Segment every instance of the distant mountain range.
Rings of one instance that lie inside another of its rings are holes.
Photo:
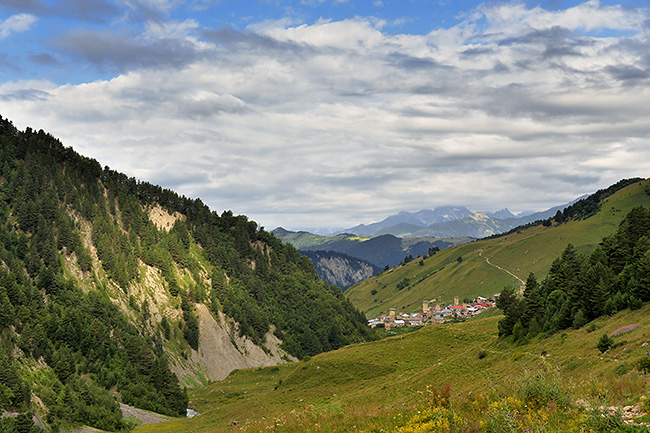
[[[444,206],[429,210],[424,209],[417,212],[412,212],[402,211],[395,215],[390,216],[379,222],[366,225],[362,224],[345,230],[345,232],[359,235],[372,236],[379,232],[383,234],[393,234],[384,230],[393,227],[403,225],[407,227],[413,226],[422,228],[434,224],[447,222],[457,220],[468,216],[473,213],[466,208],[461,206]]]
[[[403,211],[388,217],[379,222],[366,225],[360,224],[342,232],[363,236],[374,237],[385,235],[391,235],[402,238],[421,237],[445,238],[452,237],[465,237],[480,238],[509,231],[518,226],[552,217],[558,212],[587,196],[582,196],[569,203],[550,208],[544,211],[516,216],[506,208],[496,212],[487,213],[473,212],[462,206],[446,206],[438,207],[432,210],[421,210],[417,212],[409,212]]]

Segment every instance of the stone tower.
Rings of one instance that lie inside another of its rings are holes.
[[[429,305],[429,301],[424,299],[422,307],[422,311],[424,314],[428,313]]]
[[[394,321],[395,319],[395,308],[390,308],[389,311],[389,317],[391,321]]]
[[[459,298],[460,297],[456,296],[454,298],[454,305],[459,305]]]

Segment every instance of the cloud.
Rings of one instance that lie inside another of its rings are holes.
[[[107,17],[111,17],[118,13],[119,9],[111,3],[105,0],[58,0],[53,3],[40,0],[0,0],[0,5],[12,10],[35,15],[40,17],[57,16],[71,18],[84,21],[99,22],[105,22]]]
[[[17,14],[19,15],[14,15],[8,18],[4,21],[0,23],[0,40],[5,39],[13,33],[18,33],[23,32],[28,30],[36,20],[35,16],[28,14]]]
[[[8,9],[17,11],[34,13],[40,11],[44,10],[46,7],[42,1],[43,0],[0,0],[0,5]]]
[[[150,21],[140,34],[79,30],[64,35],[54,43],[62,52],[84,60],[83,64],[118,72],[116,78],[77,85],[56,86],[48,82],[26,82],[0,86],[4,114],[18,125],[46,129],[77,150],[117,170],[169,187],[191,197],[199,197],[219,212],[225,209],[243,213],[267,227],[348,226],[380,219],[398,210],[415,210],[459,203],[476,210],[548,208],[609,185],[625,177],[646,176],[650,158],[648,33],[642,18],[648,11],[587,3],[566,10],[552,11],[510,3],[483,5],[454,27],[437,29],[426,35],[387,34],[376,20],[360,18],[304,24],[285,19],[251,24],[245,29],[207,27],[198,21]],[[153,8],[160,18],[175,5],[171,2],[136,4]],[[33,56],[32,61],[53,61],[45,56]]]
[[[57,65],[60,63],[59,62],[54,56],[49,53],[38,53],[40,54],[32,55],[28,56],[28,59],[34,63],[42,65]]]
[[[18,89],[13,91],[0,94],[0,100],[11,101],[44,101],[48,97],[48,93],[40,90],[34,89]]]
[[[118,34],[106,31],[76,30],[61,36],[53,42],[54,46],[66,53],[81,59],[100,68],[112,71],[123,72],[140,68],[151,68],[182,67],[195,61],[202,57],[203,48],[190,38],[182,38],[175,35],[149,38],[146,33],[143,37],[132,34]]]
[[[169,11],[178,5],[180,1],[174,0],[123,0],[123,4],[130,12],[131,18],[132,20],[155,21],[161,21],[168,16]]]
[[[60,14],[65,16],[84,21],[104,22],[111,21],[108,18],[118,14],[119,9],[110,2],[103,0],[62,0],[48,12],[55,15]]]

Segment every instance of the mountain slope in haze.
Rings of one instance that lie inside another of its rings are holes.
[[[338,290],[320,281],[309,259],[247,219],[227,211],[218,216],[203,203],[118,173],[74,152],[43,131],[17,130],[11,122],[0,117],[0,338],[0,408],[23,411],[32,410],[48,425],[85,424],[112,431],[129,427],[120,412],[119,402],[173,416],[185,416],[188,395],[181,384],[195,386],[225,377],[232,369],[274,364],[374,338],[363,317]],[[323,323],[322,315],[333,319]]]
[[[595,193],[592,197],[598,197],[600,201],[596,203],[588,197],[567,208],[564,213],[575,215],[562,223],[549,221],[548,226],[540,224],[513,230],[507,234],[479,240],[446,249],[424,260],[422,266],[414,262],[390,270],[353,286],[346,291],[346,296],[359,308],[369,316],[376,316],[391,307],[417,310],[423,300],[435,299],[441,302],[451,302],[454,296],[473,298],[480,295],[489,296],[499,292],[507,285],[521,287],[531,271],[541,280],[546,275],[554,258],[560,255],[569,243],[573,244],[579,253],[590,252],[600,243],[603,237],[613,233],[630,210],[639,205],[650,206],[650,196],[645,190],[649,189],[649,180],[633,180],[632,184],[622,182],[606,194]],[[584,207],[580,203],[588,203]]]
[[[517,216],[511,213],[508,208],[505,208],[495,212],[484,212],[484,214],[491,218],[500,219],[516,218]]]
[[[430,210],[424,209],[417,212],[410,212],[402,211],[395,215],[390,216],[380,222],[370,224],[366,225],[362,224],[346,230],[343,232],[369,236],[369,235],[376,236],[384,229],[401,224],[407,224],[419,227],[425,227],[435,223],[439,223],[456,220],[472,214],[467,208],[460,206],[443,206]]]
[[[344,291],[352,285],[357,283],[378,273],[381,269],[369,262],[341,253],[330,251],[307,251],[300,252],[312,261],[321,280],[326,281],[331,284],[339,287]]]
[[[512,224],[504,220],[489,217],[481,213],[474,213],[463,218],[441,223],[433,224],[411,233],[410,236],[429,237],[463,237],[480,238],[512,229]],[[386,231],[395,232],[399,235],[406,236],[406,233],[400,233],[399,226],[386,228]]]

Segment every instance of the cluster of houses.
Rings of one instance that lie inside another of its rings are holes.
[[[438,323],[443,323],[446,321],[473,316],[478,314],[485,310],[494,306],[494,299],[488,299],[480,296],[470,303],[460,303],[458,297],[456,296],[453,303],[443,308],[440,303],[436,303],[434,307],[429,306],[433,301],[423,301],[422,308],[422,312],[396,314],[395,308],[390,308],[388,314],[368,321],[368,325],[374,328],[382,324],[387,331],[391,329],[406,326],[420,326]]]

